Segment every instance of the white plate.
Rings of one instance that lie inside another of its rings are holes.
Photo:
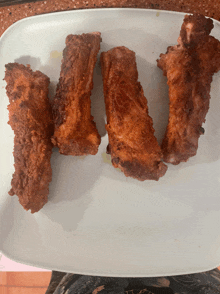
[[[140,182],[126,177],[105,161],[104,156],[108,139],[105,134],[104,123],[105,118],[100,63],[95,70],[92,103],[92,111],[103,139],[97,155],[84,158],[60,155],[55,149],[52,158],[53,178],[50,188],[49,201],[41,211],[33,215],[25,210],[19,205],[17,197],[8,196],[13,168],[13,132],[7,124],[8,118],[7,106],[8,99],[5,93],[4,70],[4,64],[15,61],[26,64],[30,63],[34,70],[39,69],[51,78],[51,93],[53,93],[59,77],[61,57],[61,53],[65,46],[65,39],[68,34],[80,34],[84,32],[100,31],[102,35],[101,52],[123,44],[136,52],[140,80],[149,103],[150,114],[153,118],[157,136],[160,142],[164,133],[168,115],[168,89],[161,70],[156,67],[156,60],[161,52],[165,53],[168,45],[176,44],[184,14],[172,12],[136,9],[95,9],[55,13],[28,18],[18,22],[9,28],[2,37],[0,43],[0,136],[1,140],[0,167],[1,176],[0,181],[0,250],[11,259],[38,267],[83,274],[114,276],[124,276],[141,277],[192,273],[212,269],[220,264],[220,98],[220,75],[216,73],[212,84],[210,109],[205,126],[205,135],[200,137],[198,154],[187,162],[176,166],[170,165],[166,175],[157,182],[151,181]],[[216,21],[212,34],[220,40],[220,24]]]

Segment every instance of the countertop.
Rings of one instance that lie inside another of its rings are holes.
[[[33,272],[51,272],[51,271],[44,269],[39,268],[15,262],[16,261],[11,260],[5,256],[0,253],[0,273],[3,272],[7,272],[11,271],[15,272],[26,272],[24,271]],[[1,277],[0,279],[0,289],[1,287]],[[1,290],[0,292],[1,294]]]
[[[17,21],[26,17],[52,12],[61,11],[90,8],[114,7],[141,8],[163,10],[170,10],[183,12],[188,13],[201,13],[207,16],[215,19],[220,20],[220,1],[206,0],[194,1],[196,0],[87,0],[89,1],[81,0],[48,0],[46,1],[39,1],[22,4],[3,7],[0,7],[0,36],[11,25]]]

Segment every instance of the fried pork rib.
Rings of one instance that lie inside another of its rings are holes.
[[[69,35],[66,39],[66,47],[63,52],[63,58],[59,82],[57,87],[56,94],[53,105],[53,111],[55,126],[55,131],[52,140],[53,144],[58,147],[61,154],[78,156],[90,154],[95,155],[98,151],[101,140],[100,136],[97,131],[95,123],[91,114],[91,100],[90,102],[91,91],[93,87],[93,73],[100,47],[101,37],[99,32],[98,32],[79,35]]]
[[[209,35],[213,27],[213,21],[201,15],[196,14],[194,15],[186,15],[183,23],[178,41],[178,45],[169,47],[166,54],[161,54],[158,63],[158,67],[162,69],[165,76],[167,76],[169,88],[169,120],[164,139],[161,146],[164,156],[164,161],[175,164],[186,161],[192,156],[196,155],[198,147],[198,142],[200,135],[205,133],[202,127],[209,108],[210,92],[210,88],[213,74],[217,72],[220,68],[220,41]]]
[[[39,71],[33,72],[29,67],[16,63],[10,63],[6,65],[5,80],[7,84],[6,89],[10,104],[8,105],[9,115],[9,124],[14,132],[14,164],[15,170],[11,184],[12,187],[9,193],[12,197],[15,193],[18,196],[20,204],[27,210],[31,210],[32,213],[39,211],[48,200],[49,188],[49,184],[52,179],[52,172],[50,162],[52,151],[51,137],[53,133],[53,125],[52,112],[48,97],[49,78]]]
[[[109,140],[109,144],[106,151],[111,154],[111,158],[113,166],[122,170],[127,177],[132,177],[141,181],[148,180],[157,180],[165,174],[167,167],[161,160],[162,156],[162,152],[154,135],[153,123],[151,118],[148,114],[148,110],[147,101],[144,95],[143,90],[138,80],[138,75],[136,63],[135,53],[125,47],[116,47],[107,52],[102,52],[101,57],[102,70],[104,89],[104,93],[106,106],[107,122],[106,128],[108,133]]]

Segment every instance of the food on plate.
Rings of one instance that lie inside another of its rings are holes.
[[[55,130],[52,139],[53,144],[58,147],[61,154],[68,155],[73,155],[77,156],[90,154],[94,155],[98,152],[98,148],[101,142],[101,138],[97,130],[96,125],[91,114],[91,102],[90,98],[93,85],[93,72],[97,59],[97,55],[100,49],[101,34],[98,32],[79,35],[68,35],[66,39],[66,47],[63,52],[63,57],[59,82],[57,88],[53,104],[53,114],[55,126]]]
[[[14,132],[14,164],[15,170],[11,183],[12,187],[9,193],[12,197],[15,193],[18,196],[20,204],[27,210],[31,210],[32,213],[39,211],[45,204],[48,200],[49,188],[49,184],[52,179],[52,171],[50,161],[53,146],[51,142],[51,137],[53,133],[53,125],[52,110],[48,98],[48,94],[49,78],[39,71],[33,72],[28,65],[26,68],[24,65],[16,63],[10,63],[6,65],[5,80],[7,84],[6,89],[10,104],[8,105],[9,115],[9,124]]]
[[[162,156],[162,152],[154,135],[153,122],[148,113],[147,99],[146,99],[141,85],[138,81],[138,73],[136,63],[135,53],[125,47],[117,47],[101,54],[101,60],[103,80],[105,101],[106,106],[107,122],[106,128],[108,133],[109,143],[107,151],[111,156],[112,163],[115,168],[120,168],[126,176],[135,178],[141,181],[148,180],[157,180],[165,174],[167,167],[161,160]]]
[[[169,88],[169,120],[165,135],[162,144],[163,157],[165,162],[176,164],[186,161],[192,156],[196,155],[198,147],[198,141],[201,134],[205,134],[202,126],[209,108],[210,92],[210,88],[213,74],[218,72],[220,68],[220,42],[212,36],[209,35],[213,27],[213,21],[209,18],[205,18],[203,15],[195,14],[193,15],[186,15],[183,22],[178,40],[178,45],[168,47],[166,54],[161,54],[158,63],[158,67],[162,69],[165,76],[167,76]]]

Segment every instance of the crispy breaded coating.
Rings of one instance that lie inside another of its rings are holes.
[[[63,57],[59,82],[57,87],[56,94],[53,105],[53,111],[55,126],[55,131],[52,140],[53,144],[58,147],[61,154],[78,156],[90,154],[94,155],[98,152],[98,148],[101,142],[101,138],[91,115],[91,100],[90,102],[91,91],[93,87],[93,73],[100,47],[101,37],[99,32],[98,32],[79,35],[69,35],[66,39],[66,47],[63,52]]]
[[[12,187],[9,193],[12,197],[15,193],[18,196],[20,204],[27,210],[31,210],[32,213],[39,211],[45,204],[48,200],[49,188],[49,184],[52,179],[52,173],[50,161],[53,146],[51,142],[51,137],[53,133],[53,129],[52,110],[48,98],[48,94],[49,78],[39,71],[33,72],[29,67],[16,63],[10,63],[6,65],[5,80],[7,84],[6,89],[10,104],[8,105],[9,115],[9,124],[14,132],[14,164],[15,170],[11,184]]]
[[[168,47],[166,54],[161,54],[158,63],[158,67],[162,69],[165,76],[167,76],[169,88],[169,120],[165,135],[162,144],[162,149],[164,157],[164,161],[174,164],[187,161],[190,157],[196,155],[198,147],[198,142],[200,135],[205,133],[202,127],[209,108],[210,92],[210,88],[213,74],[219,71],[220,67],[220,41],[209,35],[213,27],[213,21],[201,15],[195,14],[185,16],[177,46]]]
[[[113,166],[122,170],[127,177],[132,177],[141,181],[148,180],[157,180],[165,174],[167,167],[161,160],[162,156],[162,152],[154,135],[153,122],[151,118],[148,114],[148,110],[147,101],[144,95],[142,87],[138,80],[138,75],[135,54],[134,52],[125,47],[117,47],[101,54],[101,59],[103,80],[105,101],[106,106],[107,122],[106,128],[108,133],[109,140],[109,144],[106,151],[111,154],[111,158]]]

